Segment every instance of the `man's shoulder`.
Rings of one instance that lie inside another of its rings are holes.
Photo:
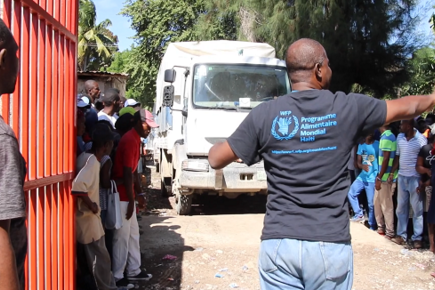
[[[11,127],[7,124],[1,116],[0,117],[0,135],[6,135],[10,136],[14,138],[16,138],[15,134]]]
[[[122,146],[127,146],[129,147],[132,142],[140,142],[140,137],[134,130],[134,128],[124,134],[121,138],[118,145],[118,149],[122,148]]]
[[[428,152],[432,150],[433,146],[434,145],[429,144],[425,144],[427,145],[422,146],[420,150],[421,153],[426,152]]]
[[[82,170],[84,168],[90,168],[88,169],[95,167],[95,168],[99,168],[99,163],[95,156],[95,155],[85,152],[84,152],[78,156],[77,159],[77,166],[79,170]]]
[[[421,141],[423,141],[427,143],[427,138],[422,134],[418,131],[416,133],[416,137]]]

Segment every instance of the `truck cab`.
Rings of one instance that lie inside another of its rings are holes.
[[[182,43],[175,49],[170,45],[162,62],[157,81],[157,92],[155,113],[159,127],[154,138],[154,159],[161,175],[162,194],[175,194],[178,214],[190,214],[193,195],[206,194],[217,195],[235,198],[241,194],[267,194],[267,180],[262,161],[250,167],[239,160],[220,170],[213,170],[208,163],[208,152],[213,145],[226,140],[236,129],[253,108],[264,102],[270,101],[291,91],[284,61],[274,58],[274,49],[266,44],[224,41],[211,41],[203,43]],[[215,54],[210,54],[211,49],[215,49]]]

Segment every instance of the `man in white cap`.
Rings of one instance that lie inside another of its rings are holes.
[[[137,100],[132,99],[128,99],[124,104],[124,107],[131,107],[135,109],[137,110],[135,111],[139,111],[141,107],[141,103],[136,101]]]

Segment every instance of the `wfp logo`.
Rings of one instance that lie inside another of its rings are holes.
[[[291,111],[281,111],[279,116],[275,118],[272,124],[271,133],[275,139],[279,140],[279,141],[292,139],[297,133],[299,129],[299,121],[297,117],[293,115]],[[293,124],[293,130],[290,132],[292,126]]]

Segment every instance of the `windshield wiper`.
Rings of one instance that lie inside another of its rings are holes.
[[[198,106],[198,108],[205,109],[219,110],[236,111],[241,111],[248,110],[248,111],[252,109],[253,108],[248,108],[232,107],[218,107],[220,106],[210,107]]]

